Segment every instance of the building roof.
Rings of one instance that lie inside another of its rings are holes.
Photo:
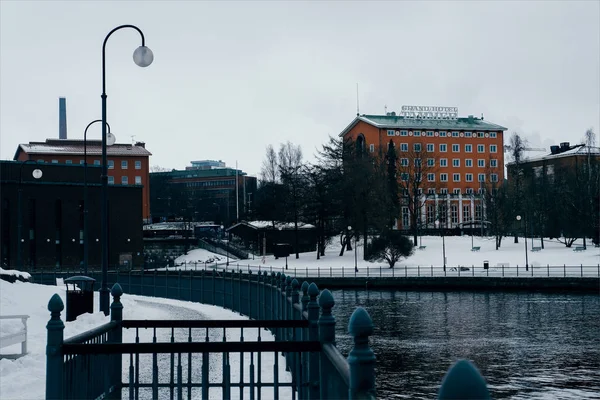
[[[378,128],[391,129],[417,129],[446,130],[450,131],[455,130],[488,131],[504,131],[508,128],[485,121],[481,118],[469,117],[463,117],[455,119],[429,119],[407,118],[395,115],[368,115],[364,114],[358,116],[341,132],[339,136],[343,136],[360,121],[367,123]]]
[[[574,156],[587,156],[588,150],[595,157],[600,157],[600,147],[589,147],[582,144],[574,146],[569,150],[556,154],[552,154],[552,153],[539,156],[531,157],[524,157],[521,163],[528,163],[549,160]],[[507,166],[515,165],[514,161],[507,163]]]
[[[264,229],[273,229],[272,221],[242,221],[226,229],[228,231],[238,226],[242,225],[250,227],[250,228],[259,230]],[[275,222],[275,229],[279,230],[281,227],[281,230],[294,230],[295,226],[293,222],[285,223],[279,222]],[[316,226],[306,223],[298,222],[298,229],[314,229]]]
[[[236,174],[236,170],[234,168],[224,167],[226,168],[206,169],[196,169],[176,170],[161,172],[151,172],[151,177],[162,176],[167,176],[173,179],[205,178],[230,177],[234,178]],[[237,169],[238,176],[248,176],[247,173]]]
[[[17,159],[21,151],[32,155],[36,154],[43,155],[84,155],[84,141],[76,139],[48,139],[44,142],[31,142],[27,144],[20,144],[17,149],[14,158]],[[107,156],[131,156],[140,157],[153,155],[141,145],[121,144],[116,143],[111,146],[107,146]],[[93,156],[102,154],[101,140],[91,140],[87,139],[87,154]]]

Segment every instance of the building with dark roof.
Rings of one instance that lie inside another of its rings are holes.
[[[417,174],[419,178],[418,196],[424,200],[414,204],[424,204],[417,213],[420,226],[429,229],[434,228],[436,219],[446,228],[461,227],[464,223],[485,220],[485,205],[482,199],[486,186],[500,182],[504,179],[504,164],[503,135],[507,128],[473,116],[457,117],[458,109],[452,115],[434,111],[443,107],[407,107],[417,112],[407,112],[397,116],[394,111],[383,115],[358,115],[338,135],[355,143],[358,148],[375,156],[384,157],[389,147],[394,146],[399,161],[398,174],[401,188]],[[401,197],[404,201],[397,223],[399,229],[409,229],[412,214],[407,203],[407,183]]]
[[[108,184],[118,186],[137,185],[142,187],[142,218],[148,221],[150,217],[149,158],[151,154],[145,147],[145,143],[138,142],[134,144],[115,144],[107,147],[108,175]],[[19,144],[13,159],[18,161],[33,160],[41,163],[64,164],[68,165],[77,164],[84,165],[84,140],[66,139],[48,139],[44,142],[31,142],[27,144]],[[101,165],[101,157],[102,151],[101,140],[93,140],[87,139],[87,165]]]

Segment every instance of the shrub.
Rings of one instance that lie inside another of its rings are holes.
[[[405,258],[413,254],[414,250],[412,241],[398,231],[390,230],[385,232],[375,239],[368,245],[367,258],[368,261],[386,261],[392,269],[400,259]]]

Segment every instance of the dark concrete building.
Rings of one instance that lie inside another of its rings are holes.
[[[83,218],[84,202],[84,166],[76,164],[54,164],[31,162],[0,161],[1,208],[1,250],[0,255],[3,268],[22,268],[26,270],[53,267],[70,267],[82,265],[84,250]],[[109,257],[110,269],[118,265],[139,265],[143,262],[142,219],[142,185],[110,185],[108,189],[109,205]],[[101,266],[101,219],[101,166],[88,165],[88,217],[89,267],[94,268]],[[22,267],[18,265],[18,239],[21,243]],[[18,190],[21,189],[21,208],[18,204]]]

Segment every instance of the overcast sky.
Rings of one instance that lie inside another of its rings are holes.
[[[356,82],[359,86],[360,113],[375,114],[399,110],[402,105],[458,106],[460,116],[485,114],[485,119],[526,135],[532,145],[548,146],[562,141],[579,142],[588,127],[600,131],[600,1],[501,2],[483,1],[287,2],[111,1],[0,1],[0,122],[2,159],[12,159],[18,144],[58,137],[58,96],[67,97],[68,138],[82,138],[86,123],[101,117],[101,49],[105,35],[119,24],[133,24],[142,29],[156,59],[147,69],[138,68],[132,61],[132,52],[141,42],[135,30],[122,30],[111,36],[107,46],[108,121],[119,142],[144,141],[152,153],[151,164],[169,168],[184,168],[191,160],[218,159],[257,175],[267,146],[289,141],[301,145],[308,162],[329,135],[337,135],[356,116]],[[100,124],[88,132],[89,138],[100,138]]]

